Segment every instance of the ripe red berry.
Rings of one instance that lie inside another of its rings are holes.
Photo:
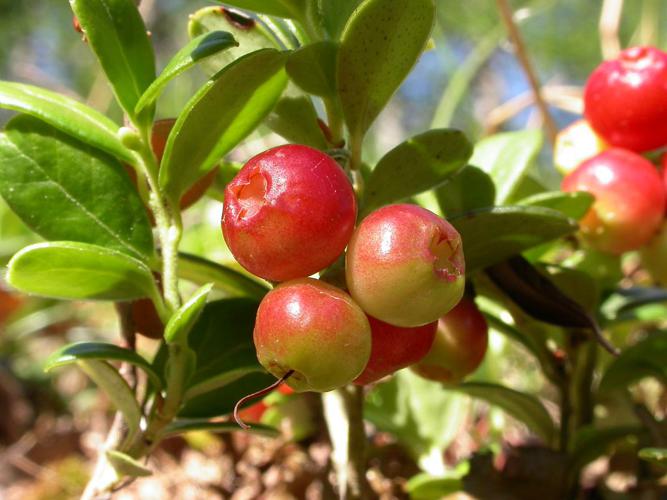
[[[485,355],[488,343],[488,324],[473,300],[464,298],[452,310],[439,320],[437,332],[432,346],[428,354],[418,363],[412,367],[415,372],[425,378],[445,383],[456,383],[477,369]]]
[[[465,265],[460,234],[448,222],[429,211],[415,205],[397,204],[378,209],[365,218],[355,232],[349,245],[346,262],[346,278],[348,287],[353,298],[369,315],[396,326],[409,327],[419,326],[431,323],[450,310],[460,299],[463,293],[465,281]]]
[[[667,145],[667,58],[667,54],[655,48],[643,46],[626,49],[616,59],[603,62],[589,77],[584,93],[585,116],[592,126],[610,145],[624,148],[639,152],[647,151]]]
[[[423,326],[406,328],[394,326],[369,316],[368,318],[371,329],[372,338],[370,359],[361,375],[355,379],[354,383],[358,385],[370,384],[398,370],[409,366],[421,360],[430,350],[437,328],[437,321]]]
[[[368,361],[371,349],[371,333],[367,317],[348,295],[338,288],[318,280],[304,278],[281,284],[266,295],[259,306],[254,331],[254,341],[259,362],[272,374],[280,379],[293,369],[293,373],[285,382],[296,391],[329,391],[351,382],[362,372]]]
[[[351,184],[341,167],[332,159],[321,151],[302,145],[284,145],[266,151],[250,159],[226,188],[222,222],[224,238],[233,255],[242,266],[253,274],[272,281],[283,281],[308,276],[322,270],[335,261],[345,248],[353,232],[356,218],[356,200]]]
[[[617,148],[612,148],[586,161],[564,179],[562,186],[564,191],[585,191],[594,195],[596,199],[592,207],[580,222],[580,228],[583,239],[594,249],[614,254],[618,254],[639,248],[648,242],[657,231],[664,215],[666,199],[665,187],[656,168],[649,161],[638,155],[629,151]]]

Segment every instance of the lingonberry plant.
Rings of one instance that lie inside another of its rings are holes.
[[[0,290],[0,323],[12,321],[23,300],[16,292],[55,299],[114,302],[122,338],[117,344],[90,340],[63,346],[44,361],[47,371],[74,363],[106,394],[117,413],[85,494],[88,499],[108,495],[131,479],[152,473],[146,462],[163,440],[191,431],[248,432],[274,437],[280,432],[261,417],[269,404],[252,402],[270,389],[321,392],[323,420],[332,446],[333,483],[341,499],[368,497],[366,444],[368,431],[391,432],[426,473],[406,486],[415,497],[442,497],[460,489],[482,498],[578,498],[597,476],[582,469],[619,443],[618,457],[664,462],[664,414],[659,406],[665,387],[633,389],[647,373],[666,380],[667,344],[656,326],[665,320],[643,306],[667,301],[664,290],[645,286],[648,281],[665,284],[665,183],[654,160],[667,143],[666,54],[653,47],[631,47],[593,72],[584,91],[585,117],[553,137],[555,167],[566,175],[560,191],[552,166],[543,164],[541,130],[499,133],[472,143],[443,116],[458,92],[447,92],[432,127],[386,149],[382,127],[393,96],[431,44],[436,0],[230,0],[198,10],[189,17],[189,40],[156,75],[153,41],[134,0],[70,0],[80,37],[96,58],[124,115],[122,124],[75,99],[41,87],[0,81],[0,107],[16,112],[0,134],[0,194],[16,216],[42,239],[13,254],[4,276],[14,291]],[[489,425],[493,436],[510,427],[532,435],[529,446],[514,438],[512,457],[459,456],[442,433],[484,435]],[[553,122],[506,0],[496,0],[548,131]],[[186,71],[202,70],[206,81],[167,120],[160,120],[167,85]],[[183,251],[196,227],[181,213],[201,197],[215,214],[215,228],[195,255]],[[659,472],[637,465],[639,482],[659,489]],[[155,351],[137,349],[137,334],[155,338]],[[461,403],[461,394],[489,403],[491,410]]]

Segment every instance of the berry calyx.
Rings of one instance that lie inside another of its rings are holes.
[[[365,314],[345,292],[319,280],[304,278],[281,284],[266,295],[259,306],[254,331],[254,342],[260,364],[278,379],[293,371],[285,383],[296,391],[312,391],[325,392],[352,382],[363,370],[367,363],[371,352],[371,335],[370,326]]]
[[[667,144],[667,71],[667,53],[653,47],[641,46],[627,49],[621,52],[616,59],[606,61],[597,67],[590,76],[585,88],[584,99],[585,108],[584,115],[591,125],[610,145],[624,148],[639,152],[643,152],[658,148]]]
[[[639,248],[648,242],[658,230],[665,211],[666,194],[664,185],[655,167],[647,160],[635,153],[618,148],[612,148],[586,161],[563,180],[563,191],[585,191],[595,195],[595,202],[580,222],[580,229],[583,240],[594,249],[614,254],[619,254]]]
[[[351,184],[343,170],[332,158],[320,151],[303,145],[284,145],[266,151],[250,159],[226,188],[222,224],[224,238],[236,260],[251,273],[271,281],[284,281],[309,276],[329,266],[344,250],[353,232],[356,218],[356,200]]]
[[[424,208],[407,204],[398,204],[383,207],[373,212],[361,222],[350,242],[346,258],[346,279],[350,293],[357,303],[370,315],[392,325],[404,327],[414,327],[431,323],[450,310],[462,298],[465,281],[465,265],[460,235],[451,224]]]

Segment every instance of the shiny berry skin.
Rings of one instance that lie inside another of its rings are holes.
[[[424,378],[449,384],[459,382],[478,368],[484,358],[488,344],[488,326],[486,320],[475,304],[473,300],[465,298],[447,314],[438,321],[438,327],[434,342],[428,354],[418,363],[412,366],[413,371]]]
[[[561,174],[566,175],[570,173],[577,168],[580,164],[610,147],[605,142],[590,126],[585,120],[578,120],[559,132],[557,135],[554,150],[554,164],[556,168]]]
[[[644,152],[667,145],[667,58],[667,54],[653,47],[641,46],[627,49],[621,52],[616,59],[605,61],[593,71],[587,82],[584,95],[585,117],[596,131],[611,145],[628,149],[638,152]]]
[[[350,242],[346,258],[346,280],[351,295],[364,311],[377,319],[396,326],[413,327],[431,323],[450,310],[462,297],[465,281],[465,265],[460,235],[448,222],[424,208],[407,204],[399,204],[383,207],[373,212],[361,222]]]
[[[437,321],[423,326],[406,328],[394,326],[369,316],[368,318],[371,329],[372,341],[370,359],[361,375],[353,382],[358,385],[364,385],[372,383],[400,369],[405,368],[421,360],[429,351],[433,343],[437,327]]]
[[[653,239],[646,245],[640,251],[641,262],[643,266],[649,273],[655,282],[663,287],[667,287],[667,222],[663,222],[662,226]]]
[[[303,145],[285,145],[270,149],[250,159],[226,188],[222,222],[223,235],[228,246],[237,261],[251,273],[271,281],[282,281],[309,276],[329,266],[344,250],[353,232],[356,218],[356,200],[351,184],[343,170],[332,158],[320,151]]]
[[[324,282],[309,278],[303,278],[281,284],[266,295],[259,306],[254,331],[254,342],[260,364],[276,377],[281,378],[291,370],[295,371],[285,382],[296,391],[329,391],[351,382],[362,372],[368,361],[371,350],[371,333],[369,323],[364,313],[345,292]]]
[[[562,191],[587,191],[595,196],[595,202],[580,222],[580,229],[582,237],[587,244],[594,249],[613,254],[619,254],[639,248],[648,242],[658,230],[665,211],[666,195],[664,185],[656,168],[649,161],[638,155],[629,151],[617,148],[612,148],[586,161],[563,180]]]

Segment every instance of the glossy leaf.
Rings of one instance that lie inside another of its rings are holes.
[[[491,176],[496,188],[496,204],[503,205],[508,201],[519,186],[521,181],[531,167],[543,144],[543,134],[538,130],[526,130],[518,132],[507,132],[494,135],[484,139],[477,143],[470,163],[479,167]]]
[[[239,45],[214,55],[202,61],[199,65],[210,75],[214,75],[229,64],[244,55],[257,50],[267,48],[279,49],[280,47],[273,35],[260,23],[253,18],[240,13],[232,13],[223,7],[214,6],[202,8],[191,15],[189,19],[188,32],[192,39],[210,32],[221,30],[231,33],[237,41]]]
[[[614,390],[625,390],[629,385],[647,377],[654,377],[663,383],[667,383],[667,364],[665,360],[667,356],[667,332],[657,332],[649,335],[644,339],[636,344],[623,350],[619,356],[606,369],[600,382],[599,389],[602,393]]]
[[[145,91],[136,106],[136,113],[140,113],[146,106],[152,105],[164,88],[172,79],[181,74],[199,62],[220,52],[235,46],[240,45],[229,32],[222,31],[211,31],[213,32],[204,33],[191,40],[171,59],[161,73]]]
[[[226,433],[230,432],[241,431],[268,437],[276,437],[281,434],[276,428],[259,423],[252,423],[249,429],[242,429],[236,422],[222,421],[213,421],[205,419],[177,419],[166,427],[162,436],[164,438],[170,437],[193,431],[203,431],[217,433]]]
[[[40,236],[50,240],[70,240],[96,244],[127,253],[139,258],[147,258],[153,255],[153,238],[146,210],[127,174],[116,160],[102,151],[76,140],[48,124],[28,115],[19,115],[10,121],[4,132],[0,134],[0,193],[15,213]]]
[[[328,97],[333,97],[336,93],[336,65],[338,45],[330,41],[322,41],[307,45],[291,53],[286,64],[286,70],[292,81],[305,91],[314,95]]]
[[[468,382],[451,387],[452,390],[466,394],[474,398],[481,399],[492,405],[497,406],[515,418],[528,426],[531,430],[544,439],[545,443],[552,443],[556,436],[556,428],[552,419],[542,403],[534,396],[514,390],[498,384],[482,382]]]
[[[455,216],[481,208],[493,206],[495,198],[495,187],[489,175],[477,167],[467,165],[455,173],[446,183],[435,190],[435,194],[439,205],[444,214],[449,217]]]
[[[132,154],[120,141],[117,136],[119,126],[100,112],[64,95],[35,86],[14,82],[0,81],[0,108],[10,109],[34,116],[54,127],[79,140],[96,148],[101,149],[118,158],[129,163],[135,163]]]
[[[179,253],[179,264],[178,269],[180,277],[198,284],[203,285],[208,282],[212,282],[215,288],[223,291],[227,293],[231,296],[239,296],[260,299],[270,290],[267,286],[237,271],[200,257],[184,253]]]
[[[120,252],[93,245],[71,242],[52,242],[32,245],[21,250],[9,261],[7,279],[8,283],[25,293],[69,300],[102,300],[121,301],[147,297],[156,298],[158,293],[151,271],[140,261]]]
[[[324,134],[318,124],[318,116],[316,111],[310,98],[305,96],[299,97],[284,97],[280,100],[271,114],[267,119],[267,125],[274,131],[292,143],[307,145],[317,149],[324,150],[328,147]]]
[[[472,146],[460,131],[449,129],[434,129],[415,136],[397,146],[381,158],[367,181],[365,188],[365,205],[364,210],[368,211],[378,206],[401,200],[442,184],[464,166],[472,153]]]
[[[165,340],[170,343],[185,343],[192,328],[199,317],[206,303],[209,294],[213,286],[212,284],[207,284],[202,287],[182,306],[173,314],[165,327]]]
[[[126,454],[116,450],[106,450],[106,455],[107,459],[114,469],[120,476],[137,477],[146,477],[152,475],[152,471],[135,459]]]
[[[355,9],[361,2],[361,0],[338,0],[334,1],[328,0],[310,0],[316,7],[307,11],[310,19],[313,24],[320,27],[327,34],[329,39],[334,40],[338,40],[348,20]]]
[[[152,121],[152,109],[146,111],[139,121],[134,109],[141,96],[155,79],[155,63],[153,50],[144,24],[134,0],[70,0],[70,4],[85,34],[87,42],[97,57],[113,89],[119,103],[132,119],[146,125]]]
[[[556,210],[573,219],[578,220],[584,216],[594,201],[594,196],[586,192],[544,192],[523,199],[517,202],[519,205],[543,207]]]
[[[268,114],[277,102],[287,83],[287,79],[284,69],[285,55],[273,49],[265,49],[247,55],[228,66],[217,76],[205,84],[187,104],[175,124],[168,138],[160,171],[160,184],[174,199],[178,199],[192,184],[202,177],[227,153],[249,134]]]
[[[452,217],[448,221],[461,233],[466,262],[466,271],[470,273],[502,261],[511,256],[522,252],[530,248],[574,232],[577,228],[576,222],[566,217],[559,212],[545,208],[511,206],[513,207],[496,207],[480,209]]]
[[[222,3],[235,7],[255,12],[283,18],[300,19],[305,11],[306,7],[306,0],[224,0]]]
[[[667,467],[667,448],[644,448],[639,451],[638,455],[641,459],[652,463],[660,466]]]
[[[601,309],[605,317],[609,320],[624,319],[630,312],[646,305],[657,304],[667,304],[667,290],[661,288],[634,287],[630,288],[619,288],[607,298]]]
[[[155,387],[159,388],[161,384],[159,376],[154,372],[151,366],[145,359],[135,352],[112,344],[99,342],[78,342],[71,344],[65,345],[49,356],[44,365],[44,370],[49,371],[55,368],[74,363],[80,360],[94,360],[117,361],[129,363],[138,367],[145,371],[148,376]]]
[[[337,86],[344,116],[351,136],[359,141],[398,88],[418,59],[427,44],[434,21],[435,7],[433,0],[365,0],[352,14],[342,34],[337,66]]]

